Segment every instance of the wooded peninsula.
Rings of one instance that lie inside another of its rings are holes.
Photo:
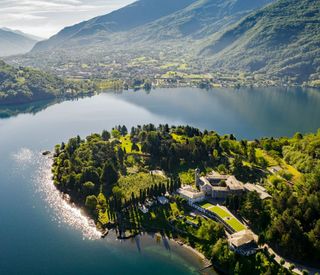
[[[320,211],[320,133],[303,135],[298,133],[291,138],[264,138],[252,141],[238,140],[232,135],[220,135],[213,131],[204,131],[188,126],[174,126],[149,124],[128,129],[124,126],[117,126],[112,129],[111,133],[105,130],[100,134],[91,134],[83,140],[79,135],[55,147],[52,169],[54,184],[62,192],[69,195],[72,202],[83,209],[95,222],[98,229],[104,232],[108,229],[115,229],[118,233],[119,238],[127,238],[143,232],[157,232],[192,246],[209,258],[217,269],[228,273],[239,274],[290,274],[295,268],[294,262],[317,266],[320,261]],[[289,267],[283,258],[278,263],[270,249],[291,261]]]

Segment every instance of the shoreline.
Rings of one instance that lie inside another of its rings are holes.
[[[170,238],[168,239],[174,242],[185,249],[186,249],[190,251],[194,254],[198,256],[198,257],[202,259],[200,260],[206,261],[211,263],[209,259],[207,259],[205,255],[201,252],[197,250],[189,245],[182,242],[183,243],[178,243],[182,241],[179,240]]]

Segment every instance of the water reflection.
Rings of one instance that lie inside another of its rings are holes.
[[[41,101],[33,103],[16,105],[2,106],[0,104],[0,119],[3,119],[12,117],[16,116],[20,114],[35,114],[44,110],[51,106],[60,102],[62,101],[54,100],[48,100],[46,101]]]
[[[51,171],[52,159],[48,157],[43,156],[38,152],[34,152],[27,148],[21,148],[18,152],[14,153],[13,157],[20,167],[25,167],[29,165],[35,165],[35,171],[33,181],[35,190],[51,209],[50,213],[52,220],[58,224],[65,223],[73,228],[82,232],[84,239],[96,240],[101,238],[101,233],[96,228],[93,220],[89,219],[87,216],[83,215],[82,211],[73,204],[70,204],[55,187],[52,180],[52,175]]]

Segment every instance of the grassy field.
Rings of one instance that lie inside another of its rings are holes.
[[[214,213],[218,216],[223,219],[230,217],[230,214],[220,207],[218,206],[213,206],[209,208],[208,209],[208,210]]]
[[[237,232],[241,231],[247,228],[235,218],[233,216],[232,218],[228,219],[230,218],[225,219],[225,222],[232,228]]]

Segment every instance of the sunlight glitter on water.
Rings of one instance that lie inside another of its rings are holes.
[[[73,228],[82,232],[84,239],[95,240],[101,238],[101,233],[96,228],[93,220],[90,219],[82,213],[80,209],[73,204],[69,203],[63,196],[62,193],[57,190],[53,183],[51,169],[52,161],[51,157],[43,156],[39,153],[36,153],[28,149],[24,148],[14,155],[15,160],[21,165],[35,165],[35,171],[33,179],[35,187],[35,192],[42,198],[52,211],[49,212],[53,221],[60,225],[60,224],[65,223]]]

